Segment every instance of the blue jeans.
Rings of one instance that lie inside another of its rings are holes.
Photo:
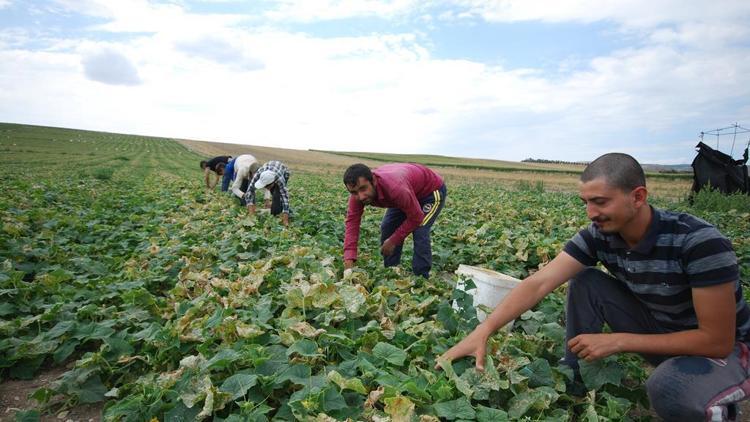
[[[447,191],[444,183],[440,188],[423,198],[419,198],[420,205],[426,216],[426,220],[412,232],[414,247],[414,255],[412,261],[412,269],[414,274],[428,278],[432,263],[430,231],[433,224],[444,206]],[[406,219],[406,214],[398,208],[388,208],[381,223],[381,246]],[[395,266],[400,263],[403,244],[396,246],[393,254],[383,258],[385,267]],[[436,207],[435,212],[430,213]]]
[[[228,191],[228,188],[234,176],[234,158],[227,163],[225,167],[223,176],[222,180],[222,184],[221,191],[224,192]]]
[[[737,342],[732,354],[724,359],[715,359],[698,356],[666,356],[644,355],[645,359],[656,367],[647,381],[647,390],[652,407],[663,420],[681,422],[713,420],[720,421],[729,420],[736,411],[736,403],[750,396],[750,374],[749,363],[750,351],[745,343]],[[601,332],[605,321],[614,332],[624,332],[644,334],[660,334],[674,331],[667,328],[653,317],[649,310],[632,294],[622,282],[594,268],[587,268],[578,274],[569,284],[566,308],[566,342],[579,334]],[[574,369],[578,368],[578,357],[567,348],[563,362]]]

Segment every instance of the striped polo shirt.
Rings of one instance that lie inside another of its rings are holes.
[[[736,255],[729,240],[714,227],[705,221],[689,214],[673,212],[652,208],[652,219],[646,236],[631,250],[619,235],[603,233],[593,224],[582,230],[565,245],[564,251],[586,266],[594,266],[600,261],[611,275],[624,283],[627,287],[650,311],[668,332],[697,328],[697,319],[692,300],[691,288],[708,286],[731,282],[735,283],[735,294],[737,322],[736,340],[750,342],[750,309],[743,298]]]

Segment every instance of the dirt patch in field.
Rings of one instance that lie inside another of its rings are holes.
[[[17,411],[38,409],[38,403],[28,397],[39,388],[47,386],[68,370],[63,367],[49,368],[41,372],[32,380],[6,380],[0,383],[0,422],[8,422],[15,421],[15,415]],[[95,403],[97,404],[80,405],[66,411],[61,411],[53,414],[49,413],[41,415],[41,422],[96,422],[101,420],[101,415],[104,403]]]

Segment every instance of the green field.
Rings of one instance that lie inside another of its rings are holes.
[[[566,392],[565,380],[569,373],[556,365],[563,349],[563,287],[521,318],[510,333],[498,333],[490,339],[488,371],[478,374],[468,359],[455,362],[450,373],[433,370],[434,360],[478,324],[468,296],[454,289],[458,264],[478,265],[522,278],[550,260],[571,236],[588,223],[575,193],[546,191],[531,183],[510,188],[469,178],[450,177],[447,205],[433,229],[433,274],[428,282],[410,275],[410,240],[405,247],[403,268],[383,268],[378,255],[380,209],[368,209],[363,220],[358,270],[344,278],[341,258],[347,195],[338,172],[293,170],[289,186],[294,217],[288,230],[266,213],[250,219],[234,198],[218,191],[206,193],[198,163],[202,157],[169,139],[6,124],[0,124],[0,156],[3,194],[0,201],[0,387],[62,367],[60,378],[32,391],[32,400],[16,417],[32,420],[93,404],[106,420],[317,420],[510,420],[547,421],[652,419],[643,385],[647,373],[639,357],[624,355],[591,364],[585,374],[587,386],[597,391],[580,398]],[[734,242],[744,280],[750,280],[750,201],[741,198],[722,209],[723,200],[710,197],[691,205],[656,197],[656,205],[692,212],[717,225]]]

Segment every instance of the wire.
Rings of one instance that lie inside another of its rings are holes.
[[[715,129],[707,131],[701,131],[699,136],[702,143],[704,140],[704,135],[716,135],[716,149],[719,150],[720,146],[720,137],[727,135],[732,135],[733,139],[731,151],[729,155],[732,156],[734,148],[736,144],[736,138],[737,134],[750,133],[750,129],[742,126],[735,122],[733,125],[722,128]],[[748,142],[746,146],[746,150],[750,148],[750,136]],[[734,130],[730,133],[725,133],[730,129]]]

